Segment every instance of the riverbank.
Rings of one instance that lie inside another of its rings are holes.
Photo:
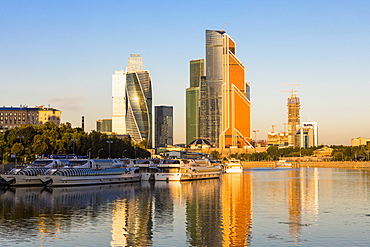
[[[346,169],[352,168],[356,169],[359,168],[366,169],[370,169],[370,162],[366,161],[367,162],[353,161],[334,161],[330,162],[294,162],[294,167],[305,167],[326,168],[348,168]],[[263,161],[259,162],[242,162],[242,164],[244,168],[260,167],[274,167],[276,166],[274,161]]]

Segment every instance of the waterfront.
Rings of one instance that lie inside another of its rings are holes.
[[[27,188],[1,188],[0,193],[0,240],[2,246],[198,246],[366,246],[370,241],[370,174],[368,170],[354,169],[322,168],[256,168],[244,169],[243,174],[223,174],[221,179],[216,179],[182,182],[148,182],[78,187],[48,188],[39,187]]]

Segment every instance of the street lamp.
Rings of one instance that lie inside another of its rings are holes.
[[[75,155],[75,141],[76,143],[77,139],[71,139],[71,140],[73,143],[73,155]]]
[[[111,147],[110,147],[113,142],[112,140],[107,140],[109,141],[105,141],[109,144],[109,159],[111,156]]]
[[[88,159],[90,159],[90,155],[91,151],[90,153],[91,149],[90,147],[87,151],[87,155]]]
[[[100,156],[99,154],[101,153],[99,152],[103,150],[103,148],[102,148],[98,150],[98,160]]]
[[[122,158],[124,158],[124,153],[128,150],[123,150],[122,154]]]

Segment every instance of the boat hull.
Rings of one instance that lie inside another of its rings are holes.
[[[243,171],[244,170],[240,167],[238,168],[233,168],[225,169],[225,171],[223,172],[228,173],[242,173]]]
[[[48,186],[65,186],[84,185],[107,184],[114,183],[118,183],[137,182],[141,180],[141,174],[137,173],[132,174],[127,174],[107,175],[85,176],[70,176],[48,175],[40,175],[38,176],[43,183]]]
[[[10,175],[2,174],[0,175],[3,180],[5,180],[6,184],[14,186],[24,186],[39,185],[43,185],[43,184],[39,178],[38,176],[33,176],[14,174],[15,175],[8,174]]]
[[[208,179],[219,178],[221,173],[219,172],[206,172],[204,173],[155,173],[155,181],[180,181],[193,180]]]

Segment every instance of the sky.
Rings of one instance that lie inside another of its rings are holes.
[[[225,30],[237,44],[236,55],[246,67],[246,80],[251,83],[252,121],[252,130],[258,130],[257,139],[267,139],[267,134],[275,124],[275,131],[283,131],[287,118],[286,102],[289,96],[293,86],[288,84],[297,83],[297,95],[301,100],[301,121],[319,122],[319,144],[336,145],[350,145],[351,138],[370,137],[370,115],[367,111],[370,105],[370,1],[314,0],[269,0],[201,1],[197,0],[177,1],[155,1],[137,0],[133,1],[93,0],[56,1],[40,0],[25,1],[17,0],[0,0],[0,80],[1,90],[0,105],[7,106],[27,105],[31,107],[41,104],[62,110],[62,122],[70,122],[73,127],[81,127],[81,116],[85,116],[85,131],[95,130],[97,119],[112,118],[112,77],[114,71],[127,68],[127,60],[131,53],[139,53],[143,57],[144,69],[150,71],[153,91],[153,105],[169,105],[174,107],[174,143],[185,143],[185,91],[189,84],[189,60],[205,58],[205,29]]]

